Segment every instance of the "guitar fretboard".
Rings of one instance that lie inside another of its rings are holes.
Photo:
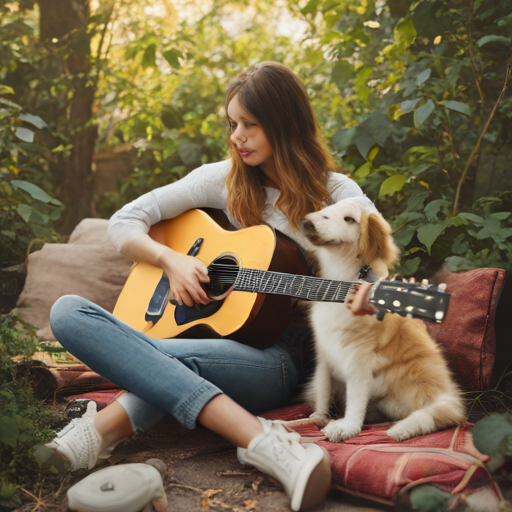
[[[236,279],[234,283],[234,289],[240,291],[270,294],[276,294],[292,296],[302,299],[316,301],[344,302],[347,294],[354,283],[350,282],[335,281],[319,278],[251,269],[247,269],[241,268],[239,271]]]

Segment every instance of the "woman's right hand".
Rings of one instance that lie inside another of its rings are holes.
[[[208,304],[214,300],[209,298],[206,292],[201,285],[210,282],[206,265],[200,260],[192,256],[184,255],[166,247],[158,256],[158,264],[168,276],[172,293],[177,302],[192,307],[196,304]]]

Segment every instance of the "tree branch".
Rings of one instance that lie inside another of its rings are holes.
[[[460,197],[460,192],[464,181],[470,166],[475,156],[479,151],[482,140],[494,116],[498,106],[506,90],[508,81],[509,80],[512,68],[512,58],[510,58],[507,64],[507,67],[504,84],[501,92],[485,125],[474,148],[469,157],[458,184],[452,212],[452,216],[456,216],[458,211],[458,204]]]

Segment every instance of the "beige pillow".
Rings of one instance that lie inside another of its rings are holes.
[[[132,264],[130,260],[119,254],[107,238],[108,221],[101,219],[83,219],[72,233],[67,244],[45,244],[41,250],[31,254],[28,258],[28,272],[26,282],[17,304],[17,312],[21,318],[38,328],[37,335],[44,340],[55,340],[50,328],[49,315],[52,306],[57,299],[64,295],[71,294],[84,297],[112,312],[118,297],[125,282]]]

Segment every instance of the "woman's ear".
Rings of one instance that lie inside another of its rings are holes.
[[[359,240],[359,256],[364,262],[368,264],[377,259],[382,260],[388,268],[392,266],[398,261],[399,249],[395,244],[392,235],[392,231],[390,226],[379,213],[373,213],[369,214],[363,210],[361,217],[360,226],[361,232]]]

